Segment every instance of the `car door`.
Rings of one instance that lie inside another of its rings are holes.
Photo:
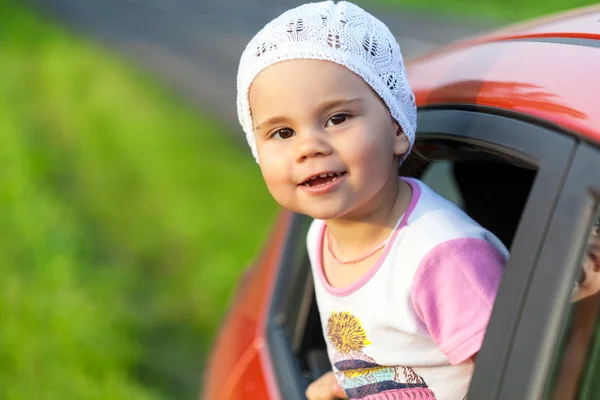
[[[512,346],[531,279],[542,245],[576,145],[575,140],[571,137],[517,114],[500,114],[495,110],[477,108],[465,109],[445,109],[420,110],[418,139],[423,142],[420,148],[426,150],[448,141],[459,146],[472,146],[471,152],[459,153],[459,157],[498,157],[502,160],[538,170],[525,202],[515,230],[510,242],[504,241],[510,251],[510,256],[501,282],[483,344],[478,356],[475,370],[468,396],[470,400],[491,400],[498,391],[503,381],[503,375]],[[482,186],[482,191],[486,191],[495,185],[503,185],[505,200],[485,206],[491,214],[500,212],[503,204],[512,197],[511,182],[501,182],[496,173],[494,184]],[[511,399],[524,399],[529,397],[516,396]],[[490,225],[485,227],[496,233]],[[425,156],[435,156],[435,151]]]
[[[587,293],[588,297],[572,302],[575,281],[591,280],[590,275],[599,272],[598,248],[600,211],[600,147],[589,143],[583,143],[578,146],[550,223],[532,278],[498,397],[502,399],[600,399],[600,387],[598,378],[600,371],[600,296],[594,293],[597,287],[597,281]],[[587,269],[590,260],[595,262],[595,271]]]
[[[468,192],[478,207],[474,208],[484,224],[488,223],[496,227],[493,231],[505,229],[500,208],[510,202],[518,213],[511,214],[512,226],[504,232],[504,240],[511,252],[497,297],[482,349],[478,355],[477,364],[468,399],[490,400],[499,389],[533,271],[576,144],[572,137],[517,115],[499,115],[496,110],[484,109],[445,107],[419,111],[417,147],[424,157],[416,155],[406,162],[400,174],[420,178],[445,197],[470,210],[471,201],[458,195],[465,193],[464,182],[455,182],[453,174],[466,172],[471,188]],[[282,397],[286,399],[302,399],[308,383],[329,369],[320,323],[312,289],[310,270],[306,254],[305,235],[309,221],[306,217],[296,216],[296,231],[289,235],[286,253],[281,265],[270,312],[267,340],[277,381]],[[511,191],[516,181],[486,175],[486,170],[490,165],[497,174],[497,166],[505,166],[531,177],[525,192],[521,191],[521,204],[515,203]],[[488,195],[499,185],[504,189],[498,193],[498,199]]]

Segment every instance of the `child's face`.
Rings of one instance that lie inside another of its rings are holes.
[[[408,151],[409,143],[385,105],[366,82],[346,68],[332,62],[313,60],[293,60],[274,64],[259,74],[250,88],[249,99],[252,112],[260,168],[271,194],[284,208],[320,219],[330,219],[365,215],[391,188],[396,189],[398,156]],[[325,178],[309,179],[327,173]]]

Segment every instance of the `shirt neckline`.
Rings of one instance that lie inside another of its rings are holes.
[[[415,180],[406,178],[400,178],[411,186],[412,192],[410,203],[406,211],[397,223],[389,242],[375,264],[360,278],[355,282],[350,285],[343,287],[335,287],[330,284],[325,275],[323,265],[323,249],[324,237],[326,226],[324,221],[321,227],[317,239],[316,269],[322,284],[326,291],[333,295],[341,297],[350,295],[365,285],[376,273],[384,262],[394,243],[401,229],[407,225],[409,219],[417,204],[421,194],[421,190],[419,185]]]

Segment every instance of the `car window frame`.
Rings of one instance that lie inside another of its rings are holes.
[[[303,398],[309,381],[302,375],[302,370],[294,351],[296,346],[295,341],[298,323],[306,323],[305,318],[300,317],[301,313],[307,308],[305,304],[313,299],[304,295],[310,282],[311,276],[310,268],[306,268],[306,234],[311,221],[309,217],[300,214],[294,213],[291,220],[281,260],[277,270],[277,277],[267,318],[266,339],[279,393],[282,399],[298,399]],[[295,300],[302,294],[300,305]]]
[[[442,139],[484,147],[490,151],[497,151],[538,167],[539,169],[513,243],[522,242],[509,261],[512,271],[525,266],[520,273],[514,273],[502,282],[497,299],[499,307],[495,307],[489,325],[494,331],[486,334],[482,350],[479,355],[468,399],[491,400],[490,395],[498,390],[502,377],[503,367],[508,358],[502,355],[510,350],[512,334],[517,325],[521,302],[526,293],[528,279],[538,252],[531,252],[529,246],[540,247],[547,224],[538,222],[548,220],[561,185],[552,178],[565,173],[575,147],[575,140],[542,124],[537,124],[519,115],[502,115],[495,110],[458,105],[450,105],[442,107],[418,109],[418,126],[417,137],[419,142]],[[307,309],[301,305],[295,304],[293,295],[307,291],[306,278],[310,279],[310,269],[298,261],[301,251],[306,252],[305,236],[308,217],[296,214],[293,218],[279,271],[267,322],[267,340],[281,396],[287,399],[303,398],[308,382],[301,374],[301,369],[294,355],[294,335],[289,332],[297,332],[296,320],[292,322],[287,312],[291,309]],[[291,290],[289,286],[290,282],[303,282]],[[511,294],[514,289],[518,296]]]
[[[496,398],[502,385],[505,369],[511,353],[513,338],[519,324],[521,311],[529,287],[529,283],[542,245],[549,219],[552,214],[566,174],[576,147],[575,139],[563,131],[526,116],[478,106],[449,106],[420,110],[418,123],[419,129],[418,137],[422,138],[447,136],[471,141],[492,150],[498,147],[512,152],[512,156],[535,165],[538,171],[520,220],[511,248],[511,252],[495,302],[481,350],[477,356],[476,366],[468,394],[469,400],[490,400]]]
[[[521,398],[542,398],[549,383],[556,352],[560,345],[569,308],[569,298],[575,281],[580,270],[578,266],[581,258],[581,253],[589,234],[589,226],[600,201],[600,175],[589,172],[596,170],[600,162],[600,147],[586,142],[579,144],[549,225],[547,234],[537,263],[528,294],[523,306],[522,321],[514,339],[513,352],[507,365],[507,369],[499,399],[514,399],[515,390],[519,390]]]

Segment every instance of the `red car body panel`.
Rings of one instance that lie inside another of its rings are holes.
[[[531,23],[513,26],[489,35],[461,42],[412,61],[407,66],[409,81],[416,95],[418,107],[462,104],[489,107],[521,113],[550,123],[593,141],[600,142],[600,96],[595,95],[600,85],[600,50],[583,45],[560,44],[549,41],[528,41],[519,39],[536,38],[587,38],[600,39],[600,6],[595,6]],[[286,233],[290,227],[292,214],[283,210],[279,217],[259,259],[242,277],[230,310],[216,339],[206,368],[202,399],[280,399],[266,343],[266,321],[279,262],[283,254]]]
[[[480,44],[439,53],[408,65],[409,80],[417,98],[417,103],[419,107],[448,104],[468,104],[498,108],[523,114],[541,119],[596,141],[600,141],[600,98],[592,88],[600,88],[600,73],[589,65],[600,66],[600,52],[598,48],[542,42],[515,42],[504,41]],[[570,62],[561,62],[557,54]]]
[[[239,399],[279,399],[277,386],[274,381],[266,339],[266,320],[277,270],[282,255],[287,232],[292,218],[292,213],[283,211],[278,218],[261,254],[255,264],[241,278],[229,311],[216,338],[206,369],[202,399],[220,400]]]

